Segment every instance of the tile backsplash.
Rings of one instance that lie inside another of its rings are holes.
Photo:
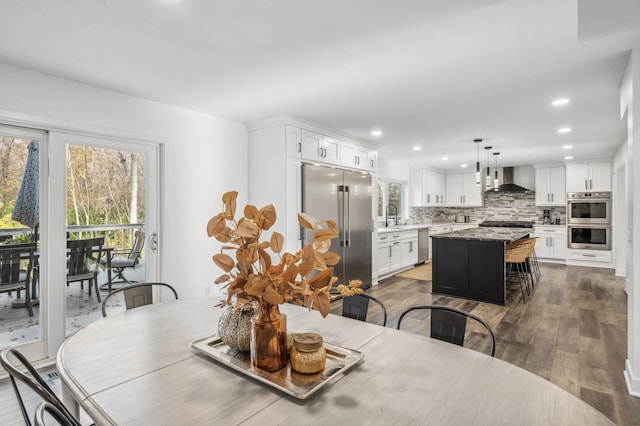
[[[480,207],[410,207],[410,218],[413,223],[446,222],[454,222],[456,215],[470,215],[470,222],[481,222],[485,220],[504,220],[533,221],[537,223],[543,223],[543,209],[550,209],[551,221],[559,217],[561,225],[566,223],[566,207],[535,207],[535,194],[531,193],[497,194],[484,194],[484,206]]]

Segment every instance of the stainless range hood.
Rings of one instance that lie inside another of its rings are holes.
[[[499,185],[498,189],[493,188],[489,190],[485,191],[485,193],[531,193],[535,192],[528,189],[518,185],[514,183],[514,167],[503,167],[503,184]]]

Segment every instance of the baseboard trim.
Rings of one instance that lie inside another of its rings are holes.
[[[615,275],[621,277],[626,277],[626,268],[615,269]]]
[[[630,363],[626,358],[625,365],[624,375],[628,390],[631,395],[638,397],[640,397],[640,377],[636,376],[633,372]]]

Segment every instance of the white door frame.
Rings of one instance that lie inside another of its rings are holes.
[[[160,245],[156,251],[151,250],[150,240],[154,234],[160,235],[160,144],[128,140],[120,138],[52,131],[49,133],[50,199],[52,203],[49,212],[48,240],[49,260],[44,272],[50,284],[49,304],[50,312],[48,328],[47,355],[52,358],[66,337],[66,290],[65,250],[52,250],[53,247],[66,247],[66,145],[76,145],[143,153],[145,157],[146,184],[145,197],[145,226],[147,242],[145,256],[146,280],[151,281],[160,281],[159,267]],[[63,200],[58,202],[53,200]]]

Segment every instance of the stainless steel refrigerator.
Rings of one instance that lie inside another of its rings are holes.
[[[340,231],[339,237],[332,240],[331,250],[340,256],[341,260],[334,268],[334,275],[339,278],[336,284],[347,284],[349,280],[360,279],[363,283],[363,288],[370,288],[372,279],[372,234],[373,230],[372,209],[372,176],[368,173],[343,170],[307,164],[302,165],[302,211],[319,220],[332,219],[337,223]],[[305,230],[303,237],[303,246],[312,240],[310,230]]]

